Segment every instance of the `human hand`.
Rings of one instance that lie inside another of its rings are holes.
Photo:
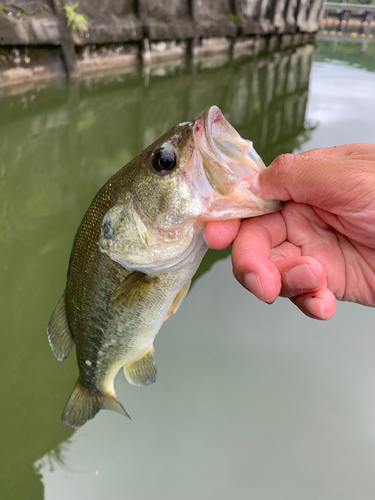
[[[210,247],[221,250],[233,242],[232,252],[233,272],[238,281],[264,302],[271,303],[279,296],[288,297],[308,316],[317,319],[330,319],[336,310],[336,299],[375,307],[375,144],[358,143],[330,148],[313,150],[297,155],[287,154],[279,156],[268,168],[252,178],[250,190],[264,199],[279,199],[287,202],[282,211],[242,221],[211,222],[206,225],[205,237]]]

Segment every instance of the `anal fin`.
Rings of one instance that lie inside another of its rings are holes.
[[[78,378],[71,395],[66,405],[61,418],[62,425],[76,429],[80,427],[95,416],[101,409],[106,409],[115,411],[125,416],[130,417],[119,401],[112,395],[99,392],[91,392],[82,385]]]
[[[178,293],[175,298],[164,319],[165,322],[168,319],[171,314],[176,313],[186,295],[187,294],[190,287],[191,281],[190,281],[184,285]]]
[[[51,317],[47,327],[47,332],[49,343],[56,358],[60,361],[62,361],[66,359],[70,353],[74,345],[74,338],[69,327],[66,315],[65,302],[64,293],[58,303]]]
[[[157,377],[157,369],[154,357],[154,350],[152,345],[139,357],[134,361],[124,366],[124,373],[129,383],[139,386],[146,386],[151,384],[155,382]]]

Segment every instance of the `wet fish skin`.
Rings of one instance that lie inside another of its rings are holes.
[[[128,381],[136,385],[148,385],[156,380],[157,372],[153,356],[153,341],[164,320],[177,309],[207,249],[203,236],[205,221],[256,215],[280,209],[281,203],[260,200],[245,189],[244,173],[251,173],[264,167],[249,142],[241,139],[216,107],[211,107],[197,120],[174,127],[113,176],[98,192],[79,226],[74,242],[70,260],[66,289],[55,310],[48,326],[49,341],[56,357],[60,360],[67,358],[75,342],[79,377],[62,415],[62,424],[74,428],[82,426],[102,408],[111,409],[128,416],[126,411],[116,398],[113,383],[115,376],[122,366]],[[167,164],[174,156],[177,165],[171,170],[155,170],[155,160],[161,153],[167,155]],[[228,166],[232,161],[230,150],[234,150],[234,169]],[[238,150],[247,152],[241,155]]]

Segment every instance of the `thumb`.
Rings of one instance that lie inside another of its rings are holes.
[[[312,156],[313,151],[298,155],[288,154],[281,155],[274,160],[269,167],[250,179],[250,191],[262,198],[266,199],[293,200],[300,203],[305,203],[324,208],[333,204],[341,202],[342,195],[345,191],[345,185],[352,186],[358,181],[359,168],[363,166],[362,161],[353,162],[353,157],[347,156]]]

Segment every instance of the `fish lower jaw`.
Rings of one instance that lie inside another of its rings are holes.
[[[281,210],[285,204],[282,202],[270,200],[264,200],[253,195],[253,198],[244,197],[242,201],[234,201],[230,199],[219,199],[211,204],[201,218],[207,222],[228,220],[235,219],[244,219],[275,212]]]
[[[129,270],[138,271],[147,274],[154,274],[166,272],[174,272],[186,265],[192,264],[195,260],[197,255],[202,251],[203,247],[205,247],[204,252],[208,248],[205,243],[203,236],[204,224],[199,224],[199,229],[195,231],[188,247],[175,256],[169,259],[157,260],[149,262],[135,262],[129,261],[123,257],[113,252],[105,252],[110,258],[118,263],[123,267]]]

